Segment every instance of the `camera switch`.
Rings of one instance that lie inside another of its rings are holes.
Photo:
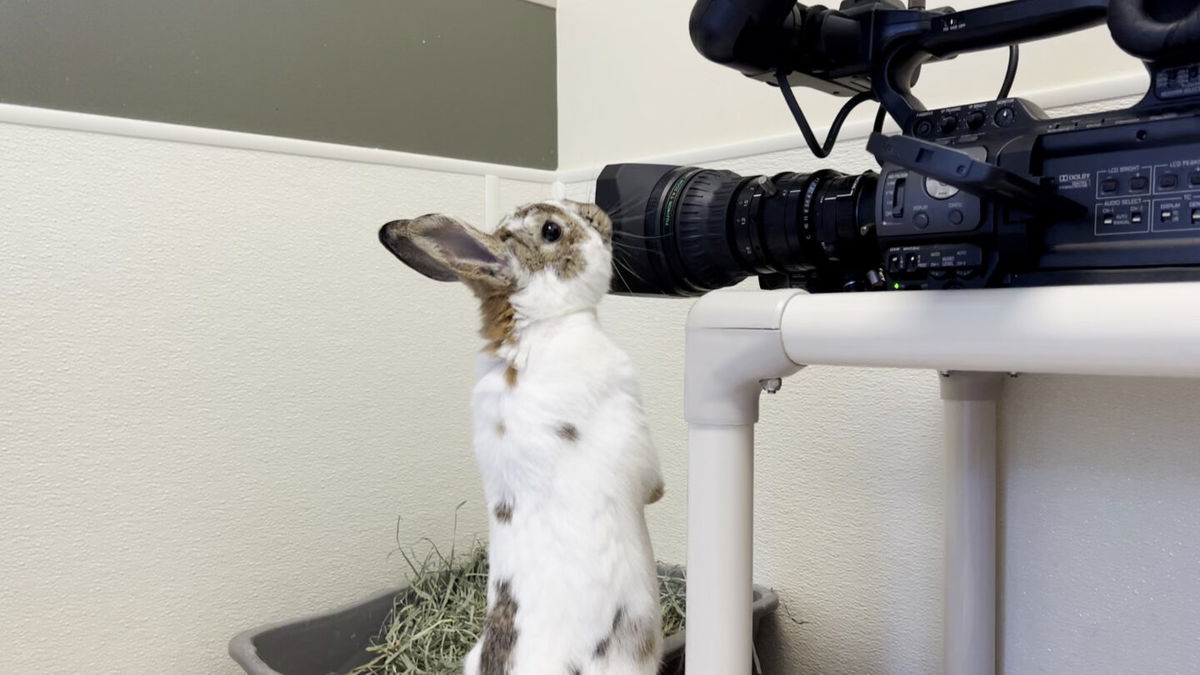
[[[1139,211],[1133,211],[1130,216],[1131,223],[1136,224],[1140,224],[1143,220],[1143,214]]]
[[[1119,187],[1119,182],[1115,179],[1109,178],[1101,182],[1101,191],[1104,193],[1113,193],[1117,191]]]
[[[928,214],[925,212],[919,212],[913,216],[913,225],[919,229],[924,229],[928,227],[930,220]]]
[[[902,218],[904,214],[904,208],[906,185],[906,178],[900,178],[896,180],[892,196],[892,210],[891,215],[895,218]]]
[[[1191,222],[1194,224],[1200,224],[1200,209],[1192,209],[1191,216]]]
[[[1177,187],[1178,183],[1178,176],[1175,174],[1164,174],[1159,177],[1159,189],[1173,189]]]
[[[1142,191],[1147,189],[1149,184],[1148,178],[1141,176],[1136,176],[1130,180],[1130,189],[1133,191]]]

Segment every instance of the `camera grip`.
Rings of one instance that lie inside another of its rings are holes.
[[[1196,62],[1197,58],[1197,49],[1200,45],[1200,5],[1189,0],[1159,0],[1153,3],[1142,0],[1112,0],[1109,15],[1109,26],[1114,41],[1126,52],[1143,60],[1167,64]]]

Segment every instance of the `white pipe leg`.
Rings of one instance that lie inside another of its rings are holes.
[[[689,428],[688,519],[688,570],[686,663],[689,675],[725,675],[747,673],[752,660],[752,602],[753,426],[712,426],[693,424]]]
[[[944,640],[944,674],[949,675],[994,675],[996,668],[996,517],[997,479],[996,407],[1003,376],[992,373],[949,373],[942,376],[941,393],[944,402],[947,494],[946,505]]]
[[[765,382],[791,375],[802,367],[787,358],[779,329],[780,320],[789,300],[803,293],[793,291],[712,294],[697,302],[689,316],[685,360],[685,414],[689,425],[688,566],[686,666],[688,675],[740,675],[748,672],[752,665],[753,425],[758,421],[759,401]]]

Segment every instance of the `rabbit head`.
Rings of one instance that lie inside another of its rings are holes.
[[[383,245],[411,268],[437,281],[463,281],[487,305],[508,307],[517,316],[529,322],[596,307],[610,287],[612,272],[612,221],[598,206],[563,200],[528,204],[507,214],[493,233],[486,233],[458,219],[438,214],[387,223],[379,232]]]

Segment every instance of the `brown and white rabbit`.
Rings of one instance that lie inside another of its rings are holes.
[[[601,329],[595,309],[609,288],[612,272],[612,223],[598,206],[565,201],[528,204],[509,213],[492,235],[443,214],[387,223],[380,232],[381,242],[406,264],[434,280],[464,282],[481,301],[485,347],[478,359],[478,380],[473,393],[474,446],[490,511],[488,614],[483,635],[465,660],[465,675],[651,675],[657,672],[661,649],[661,626],[655,562],[644,517],[644,505],[657,501],[664,491],[659,464],[642,409],[637,381],[630,359]]]

